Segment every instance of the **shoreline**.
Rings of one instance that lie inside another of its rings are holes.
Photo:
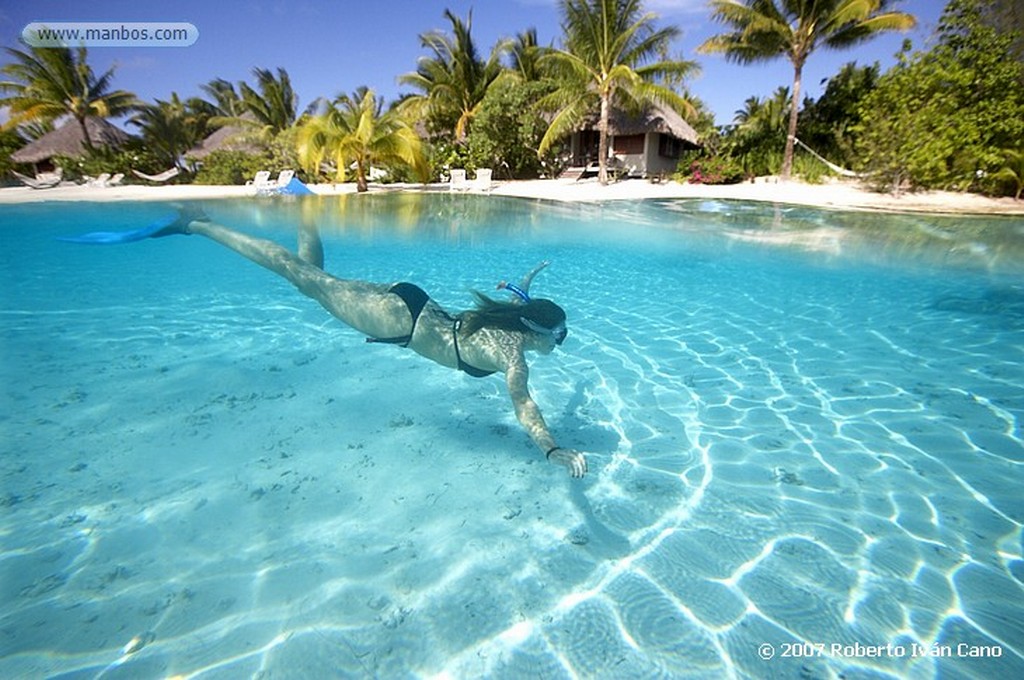
[[[868,191],[855,182],[834,180],[818,184],[810,184],[795,180],[783,182],[771,176],[754,182],[729,185],[703,185],[668,182],[656,184],[643,180],[627,180],[602,187],[596,180],[524,180],[496,182],[487,195],[567,202],[588,202],[674,198],[716,200],[740,200],[788,204],[829,209],[969,215],[1024,216],[1024,202],[1008,198],[992,198],[974,194],[938,191],[908,193],[899,197]],[[0,205],[66,201],[91,201],[95,202],[185,200],[254,197],[254,189],[248,186],[214,185],[172,185],[160,186],[127,185],[103,188],[72,186],[38,190],[25,187],[0,188]],[[390,185],[371,185],[370,193],[401,191],[447,192],[448,184],[394,184]],[[342,195],[356,193],[354,183],[310,185],[310,189],[320,196]]]

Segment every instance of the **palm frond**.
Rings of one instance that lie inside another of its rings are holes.
[[[824,44],[831,48],[842,48],[858,44],[870,39],[883,32],[896,31],[907,31],[913,29],[916,25],[916,20],[912,15],[901,13],[889,13],[872,17],[855,24],[851,24],[837,30],[828,36]]]
[[[550,123],[538,147],[538,154],[544,154],[559,140],[575,131],[592,110],[592,106],[585,100],[580,99],[568,104],[559,110]]]

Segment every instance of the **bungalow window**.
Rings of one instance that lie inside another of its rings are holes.
[[[637,134],[633,135],[614,136],[613,151],[615,154],[628,155],[639,155],[644,153],[644,134]]]
[[[682,144],[680,140],[665,134],[659,134],[659,155],[668,158],[677,159],[681,156]]]

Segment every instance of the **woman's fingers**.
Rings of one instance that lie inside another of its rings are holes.
[[[551,456],[551,460],[566,467],[573,478],[582,478],[587,473],[587,465],[585,456],[580,452],[574,450],[558,448],[554,450]]]

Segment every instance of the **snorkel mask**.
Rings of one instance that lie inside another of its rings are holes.
[[[520,322],[529,329],[539,334],[553,337],[557,345],[562,345],[567,335],[567,329],[564,323],[560,323],[553,328],[548,328],[537,323],[525,317],[520,317]]]
[[[542,261],[522,279],[518,286],[501,280],[496,289],[507,290],[517,297],[520,304],[527,305],[539,306],[552,317],[561,316],[560,320],[551,327],[525,316],[520,316],[519,321],[528,329],[541,335],[552,337],[557,345],[562,345],[567,335],[564,311],[554,303],[548,300],[539,299],[535,300],[529,296],[529,287],[535,275],[549,264],[549,261]]]

